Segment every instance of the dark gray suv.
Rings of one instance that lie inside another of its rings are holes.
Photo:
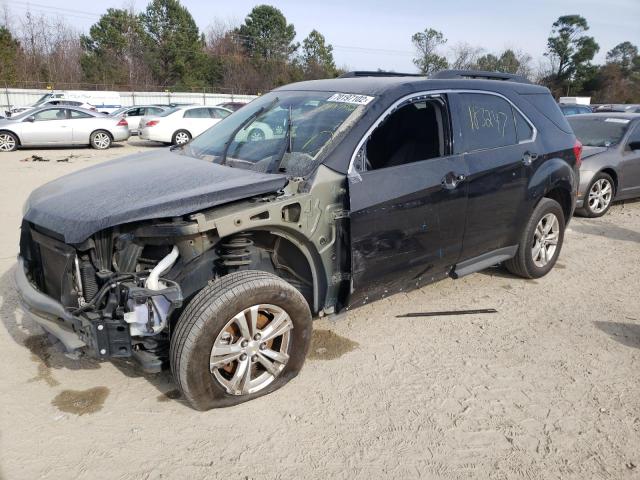
[[[511,75],[453,71],[430,78],[376,75],[304,82],[281,87],[253,101],[179,149],[150,152],[112,161],[60,178],[34,191],[25,206],[16,281],[25,307],[41,325],[71,349],[83,349],[100,358],[133,356],[152,372],[168,362],[183,396],[198,410],[233,405],[273,391],[298,375],[310,343],[312,317],[332,314],[448,277],[458,278],[502,262],[513,274],[528,278],[542,277],[554,266],[562,246],[564,229],[574,210],[581,147],[548,90]],[[257,139],[247,133],[257,129],[264,133]]]

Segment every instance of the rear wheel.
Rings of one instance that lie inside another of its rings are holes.
[[[111,137],[109,133],[103,130],[99,130],[92,133],[90,137],[90,142],[91,146],[95,149],[101,150],[108,149],[111,145],[112,141]]]
[[[271,392],[281,387],[297,375],[303,364],[309,345],[312,330],[310,309],[302,294],[287,282],[269,273],[257,271],[243,271],[230,274],[211,283],[195,296],[179,318],[171,339],[171,369],[179,388],[193,407],[199,410],[235,405]]]
[[[611,176],[605,173],[601,172],[594,176],[589,186],[585,197],[583,206],[579,212],[585,216],[591,218],[595,218],[603,216],[609,209],[615,194],[615,185]]]
[[[175,145],[183,145],[187,143],[192,139],[191,135],[188,131],[184,130],[180,130],[176,132],[175,132],[172,139],[172,143]]]
[[[17,149],[18,144],[18,140],[16,136],[9,132],[0,132],[0,151],[7,152],[13,151]]]
[[[535,208],[521,236],[517,253],[515,257],[505,262],[506,268],[513,274],[526,278],[538,278],[547,274],[554,266],[561,250],[564,236],[565,223],[563,210],[559,203],[549,198],[543,198]]]

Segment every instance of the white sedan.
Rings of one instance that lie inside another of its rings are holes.
[[[113,117],[124,117],[128,124],[130,130],[132,134],[137,134],[141,118],[147,116],[159,115],[170,108],[169,106],[149,105],[150,106],[144,105],[142,106],[136,106],[122,107],[109,114]]]
[[[186,143],[232,113],[233,111],[220,107],[187,106],[185,107],[175,107],[155,116],[146,116],[141,119],[139,126],[139,137],[143,139],[162,142],[169,144],[181,145]]]

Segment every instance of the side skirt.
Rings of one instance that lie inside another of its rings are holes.
[[[518,249],[518,245],[511,246],[502,248],[485,253],[481,255],[461,262],[455,265],[450,274],[453,279],[457,279],[470,274],[480,271],[497,264],[514,257]]]

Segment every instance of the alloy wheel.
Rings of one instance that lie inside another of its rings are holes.
[[[534,232],[533,244],[531,250],[533,261],[536,266],[541,268],[546,266],[553,258],[556,251],[559,239],[560,227],[558,219],[554,213],[548,213],[539,221]]]
[[[99,132],[94,135],[94,144],[97,148],[101,149],[105,149],[109,147],[110,143],[110,140],[109,135],[103,132]]]
[[[267,304],[258,304],[245,309],[234,316],[221,331],[215,340],[210,356],[210,371],[218,382],[230,395],[248,395],[264,389],[278,377],[286,366],[289,359],[290,333],[293,327],[293,323],[287,312],[278,306]]]
[[[190,141],[189,135],[185,132],[180,132],[176,134],[175,138],[175,142],[177,145],[181,145],[185,144]]]
[[[591,188],[588,195],[588,204],[589,208],[593,213],[597,214],[601,213],[607,209],[612,200],[613,188],[610,182],[605,178],[601,178],[594,183]]]
[[[3,151],[11,151],[15,148],[16,144],[15,140],[11,135],[5,134],[0,134],[0,150]]]

